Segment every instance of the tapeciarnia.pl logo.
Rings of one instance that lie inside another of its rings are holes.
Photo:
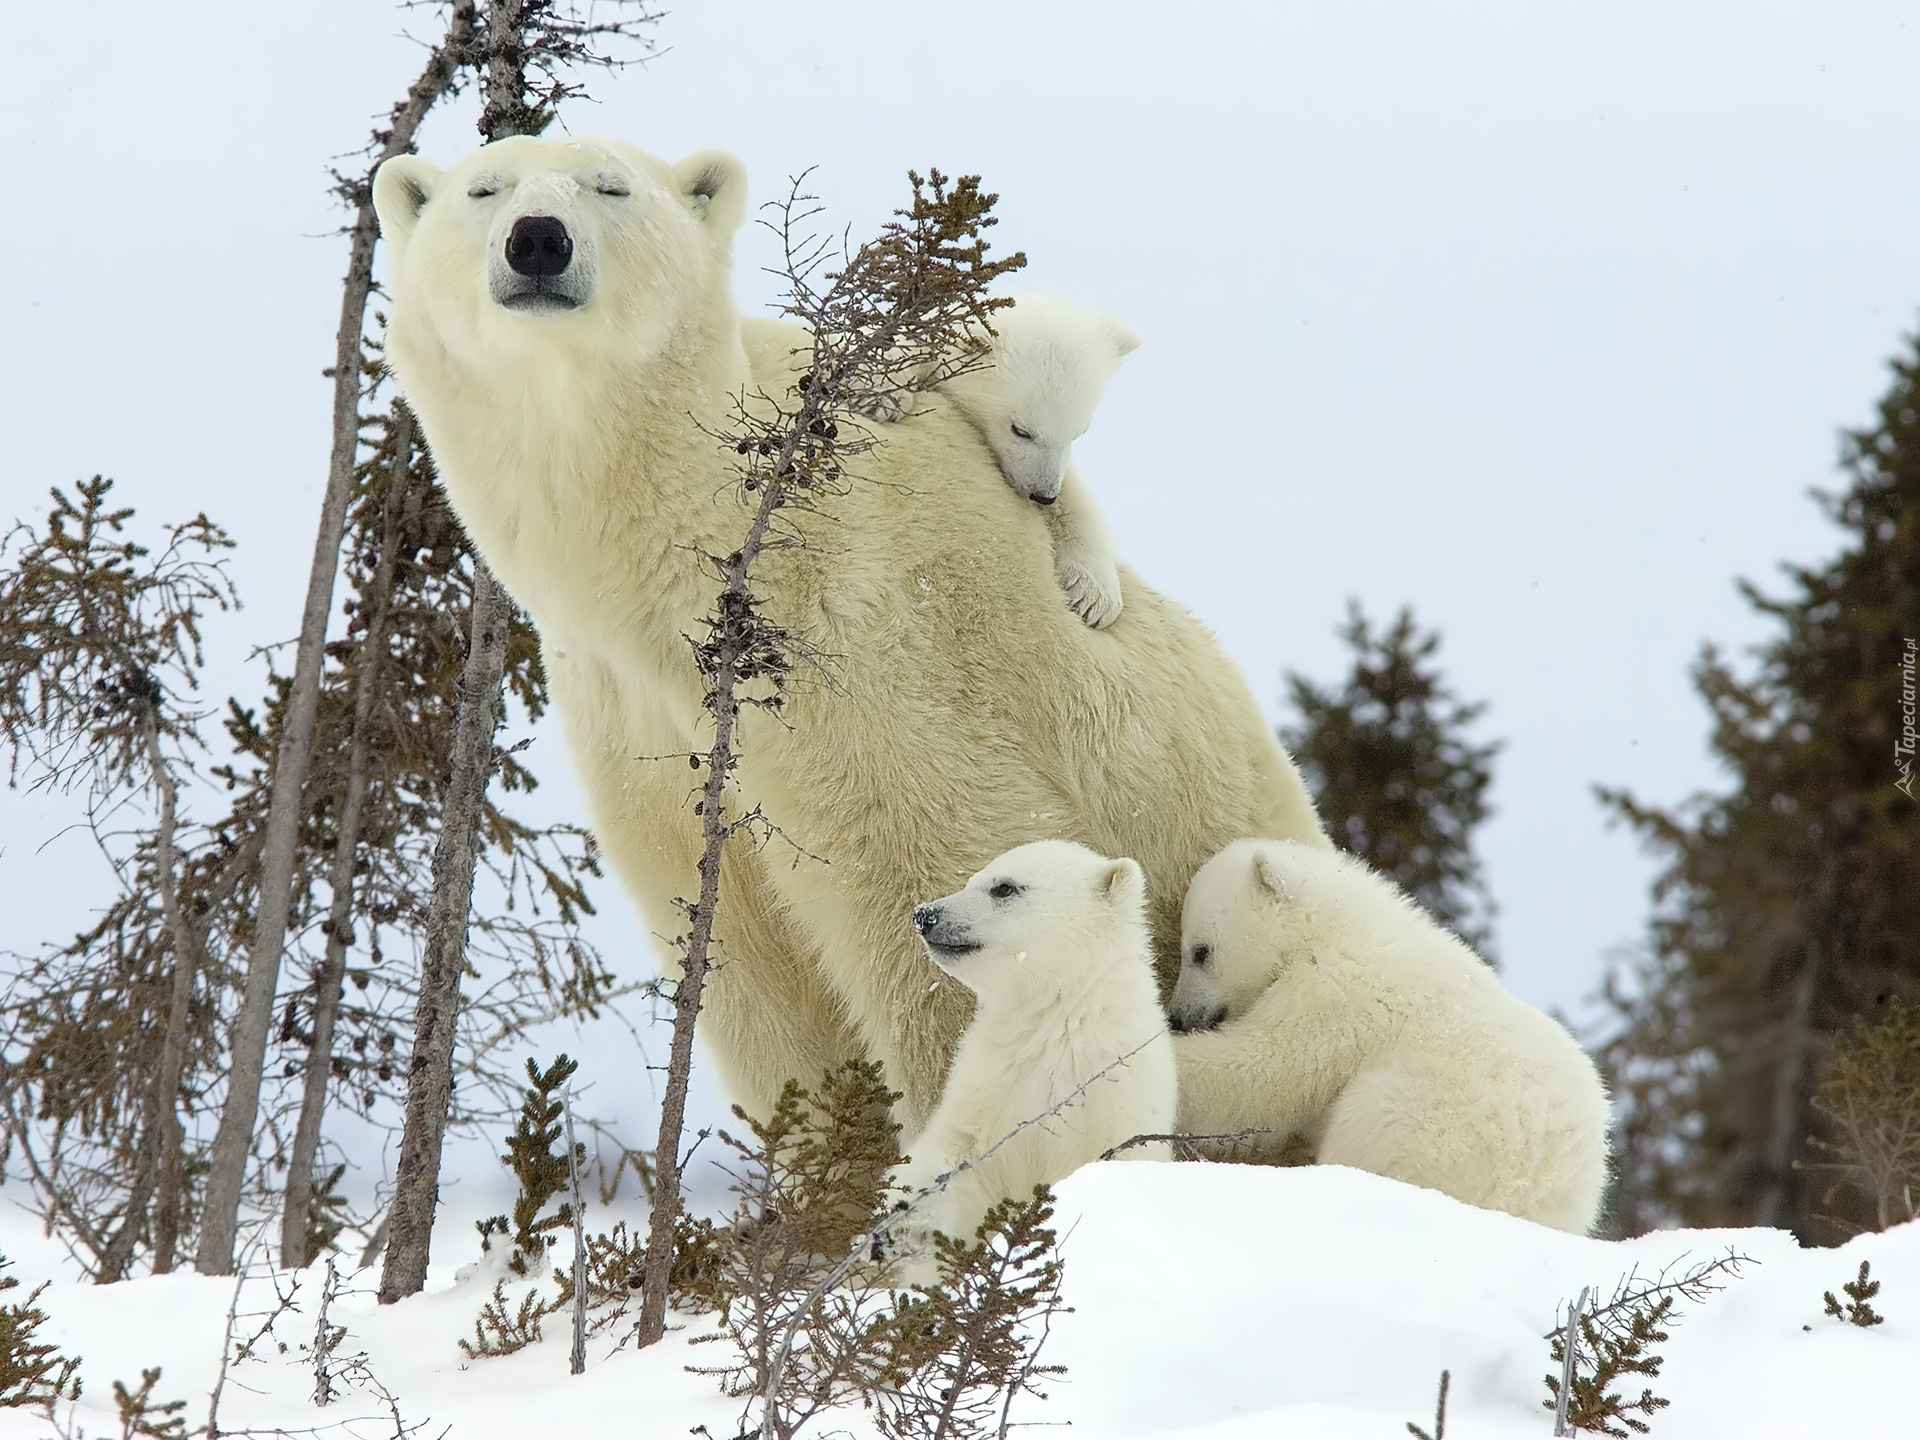
[[[1895,761],[1900,774],[1895,786],[1910,799],[1914,799],[1914,761],[1917,737],[1916,726],[1916,641],[1907,637],[1901,664],[1902,687],[1901,694],[1902,727],[1895,749]]]

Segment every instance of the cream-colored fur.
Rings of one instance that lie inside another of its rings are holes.
[[[786,838],[729,841],[703,1032],[732,1092],[763,1114],[787,1077],[811,1078],[852,1055],[881,1061],[911,1129],[926,1119],[972,1004],[963,986],[945,983],[904,921],[911,898],[952,890],[981,857],[1026,840],[1068,837],[1141,862],[1163,981],[1176,970],[1179,901],[1200,862],[1236,834],[1275,833],[1325,845],[1305,790],[1234,669],[1194,618],[1122,572],[1127,611],[1108,631],[1092,632],[1059,603],[1044,520],[1009,490],[973,427],[937,394],[857,463],[852,491],[821,513],[792,516],[806,545],[768,556],[754,576],[772,617],[802,633],[828,661],[824,675],[800,675],[778,720],[751,709],[743,721],[737,802],[759,805]],[[744,390],[787,383],[777,353],[752,372],[729,290],[732,237],[746,206],[739,162],[709,151],[671,166],[620,142],[513,139],[484,148],[444,172],[413,156],[386,162],[374,195],[393,260],[387,358],[423,426],[454,507],[488,563],[539,626],[548,673],[603,848],[659,937],[683,930],[672,900],[697,893],[696,773],[686,761],[711,735],[687,637],[700,633],[716,587],[704,556],[733,550],[748,523],[718,433]],[[566,298],[515,310],[497,300],[497,250],[519,216],[559,218],[592,265]]]
[[[1036,1185],[1051,1185],[1134,1136],[1168,1134],[1175,1112],[1175,1062],[1156,985],[1144,912],[1145,879],[1132,859],[1109,860],[1068,841],[1022,845],[986,864],[959,893],[915,908],[913,919],[933,961],[977,996],[974,1019],[958,1044],[938,1107],[894,1179],[911,1196],[948,1174],[952,1180],[917,1205],[904,1234],[938,1231],[970,1240],[988,1209],[1002,1198],[1027,1199]],[[1167,1159],[1162,1140],[1123,1151],[1127,1159]]]
[[[1257,1149],[1270,1160],[1297,1137],[1309,1143],[1318,1163],[1343,1164],[1445,1192],[1465,1202],[1584,1234],[1597,1218],[1607,1171],[1608,1098],[1593,1064],[1562,1026],[1512,996],[1469,948],[1363,864],[1330,851],[1272,840],[1243,840],[1230,845],[1196,875],[1184,905],[1182,966],[1171,1006],[1180,1084],[1180,1130],[1218,1135],[1257,1125],[1270,1128]]]
[[[1119,322],[1063,298],[1025,293],[992,314],[993,334],[979,337],[986,350],[984,361],[938,386],[982,436],[1013,491],[1043,507],[1054,544],[1055,573],[1071,607],[1089,627],[1104,629],[1124,608],[1116,550],[1102,515],[1071,461],[1071,444],[1087,431],[1103,390],[1124,357],[1139,345],[1139,337]],[[742,320],[743,339],[756,368],[780,362],[810,346],[809,331],[793,322],[750,318]],[[912,412],[915,395],[902,391],[884,398],[870,418],[892,421]]]

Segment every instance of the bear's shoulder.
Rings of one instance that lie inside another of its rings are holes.
[[[740,336],[754,384],[773,396],[784,393],[792,381],[807,369],[813,340],[812,332],[798,322],[778,317],[742,316],[739,321]]]

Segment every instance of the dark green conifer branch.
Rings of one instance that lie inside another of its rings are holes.
[[[1824,1292],[1825,1311],[1827,1315],[1861,1328],[1869,1328],[1884,1323],[1885,1317],[1876,1312],[1870,1302],[1880,1292],[1881,1282],[1870,1279],[1870,1266],[1868,1261],[1862,1260],[1855,1280],[1844,1283],[1841,1289],[1848,1298],[1844,1307],[1831,1291]]]

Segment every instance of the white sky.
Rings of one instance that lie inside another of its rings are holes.
[[[667,158],[714,145],[742,156],[761,200],[806,166],[832,217],[863,236],[904,194],[908,166],[980,173],[1001,196],[999,241],[1032,257],[1023,283],[1103,307],[1142,333],[1077,454],[1130,562],[1216,629],[1275,714],[1285,666],[1327,680],[1343,665],[1332,631],[1351,595],[1382,618],[1404,601],[1444,633],[1443,664],[1463,695],[1493,702],[1483,733],[1507,738],[1484,845],[1508,983],[1532,1002],[1572,1008],[1597,985],[1606,950],[1643,933],[1650,866],[1589,797],[1597,781],[1668,801],[1716,780],[1686,668],[1703,637],[1744,644],[1763,633],[1732,587],[1739,574],[1776,586],[1779,560],[1817,560],[1836,540],[1804,492],[1835,480],[1836,429],[1865,422],[1920,297],[1920,187],[1913,179],[1920,21],[1898,4],[1306,5],[763,3],[684,3],[658,31],[668,53],[618,78],[588,77],[602,103],[566,113],[573,133],[619,135]],[[190,7],[128,3],[21,7],[9,20],[15,64],[0,109],[17,158],[0,244],[4,517],[38,513],[46,487],[104,470],[149,520],[207,510],[242,542],[233,566],[249,608],[215,627],[211,697],[259,695],[244,650],[293,635],[326,460],[330,363],[344,253],[326,169],[406,87],[421,55],[399,32],[433,22],[379,0],[296,7],[214,0]],[[23,947],[79,929],[102,879],[79,835],[35,851],[67,812],[53,801],[0,795],[0,945]],[[430,123],[422,152],[444,164],[474,145],[471,96]],[[571,812],[571,777],[556,733],[534,751],[555,814]],[[768,244],[746,239],[736,289],[747,309],[766,305]],[[607,943],[639,964],[637,932],[609,881]]]

